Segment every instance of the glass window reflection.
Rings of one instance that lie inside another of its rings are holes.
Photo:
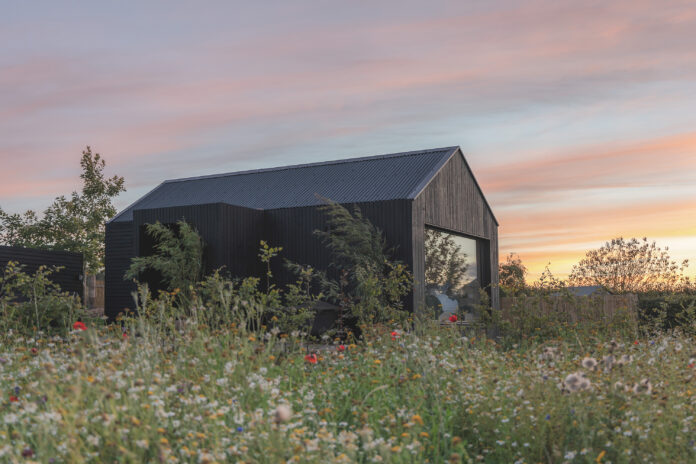
[[[457,314],[460,321],[473,318],[475,307],[479,302],[479,296],[480,282],[478,273],[476,240],[430,228],[425,229],[425,284],[426,306],[433,310],[440,322],[446,322],[452,314]]]

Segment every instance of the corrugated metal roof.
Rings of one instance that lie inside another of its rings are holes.
[[[112,221],[131,221],[133,210],[214,203],[225,203],[255,209],[275,209],[318,205],[322,202],[316,195],[341,203],[368,202],[414,198],[445,163],[457,151],[458,147],[443,148],[317,163],[172,180],[166,181],[116,216]]]

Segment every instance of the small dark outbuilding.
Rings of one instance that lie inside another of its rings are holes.
[[[18,247],[0,246],[0,272],[2,272],[9,261],[14,261],[24,266],[22,271],[28,274],[34,274],[41,265],[61,267],[60,270],[50,275],[49,279],[60,286],[60,290],[83,297],[83,254],[64,251],[57,251]]]
[[[173,223],[182,219],[194,225],[207,243],[205,260],[207,271],[223,266],[235,276],[261,275],[257,254],[260,239],[283,248],[282,257],[323,270],[329,266],[329,253],[312,231],[326,228],[326,216],[318,209],[322,204],[318,196],[349,206],[357,205],[365,216],[383,231],[389,244],[397,247],[397,258],[408,265],[416,280],[414,292],[404,304],[411,310],[428,304],[440,312],[440,318],[446,318],[450,312],[469,313],[478,301],[480,287],[487,288],[493,305],[498,307],[498,224],[459,147],[435,149],[165,181],[110,221],[106,227],[105,313],[112,318],[125,308],[133,308],[133,284],[124,280],[123,276],[133,257],[147,253],[151,245],[144,231],[147,223]],[[278,264],[274,274],[279,285],[294,281],[293,277]]]

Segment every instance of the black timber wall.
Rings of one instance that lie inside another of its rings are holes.
[[[301,264],[310,265],[317,269],[328,270],[330,261],[329,251],[314,234],[314,229],[326,230],[327,225],[326,214],[317,206],[269,210],[265,212],[264,230],[263,237],[272,246],[282,246],[283,250],[273,266],[274,280],[278,285],[283,286],[296,280],[295,276],[286,270],[283,264],[285,259]],[[412,271],[413,249],[412,251],[411,200],[394,200],[389,201],[349,204],[344,205],[352,211],[354,206],[358,206],[363,215],[367,218],[383,232],[389,246],[396,247],[395,258],[405,263]],[[406,309],[412,310],[412,297],[406,300]]]
[[[52,266],[61,266],[63,269],[50,275],[49,279],[60,286],[61,290],[83,297],[83,284],[82,280],[83,266],[83,258],[81,254],[63,251],[54,251],[26,248],[16,247],[0,246],[0,271],[4,270],[6,264],[10,261],[15,261],[25,266],[23,272],[30,274],[34,274],[41,265]]]
[[[234,277],[258,276],[263,278],[263,270],[258,255],[260,240],[265,240],[272,246],[283,246],[283,251],[273,262],[274,283],[282,287],[296,280],[295,276],[286,269],[283,263],[287,259],[297,263],[311,265],[317,269],[328,270],[330,259],[328,250],[314,234],[315,229],[325,230],[327,225],[326,216],[317,206],[281,209],[262,211],[224,204],[215,204],[136,210],[132,222],[112,222],[107,225],[106,292],[105,313],[112,318],[125,308],[133,308],[131,292],[135,289],[133,284],[123,280],[123,276],[130,264],[130,260],[140,252],[140,228],[146,224],[158,221],[162,223],[174,223],[182,219],[194,225],[206,243],[205,259],[207,273],[222,266]],[[407,200],[389,201],[357,204],[364,216],[383,231],[389,245],[396,248],[395,257],[412,268],[411,229],[411,202]],[[407,300],[407,309],[412,309],[412,297]],[[352,209],[355,205],[345,205]]]
[[[498,227],[494,217],[487,205],[485,199],[461,153],[457,152],[443,167],[413,202],[413,255],[414,273],[417,278],[424,275],[425,250],[423,246],[425,225],[428,225],[470,236],[479,242],[479,250],[483,245],[484,251],[479,253],[478,260],[485,259],[481,266],[482,273],[486,273],[491,287],[491,302],[494,307],[499,308],[498,269]],[[414,289],[414,303],[416,307],[424,301],[424,283],[418,280]]]
[[[260,264],[257,256],[259,243],[263,226],[263,211],[219,203],[201,205],[135,210],[132,222],[114,222],[107,224],[106,239],[105,314],[110,317],[114,317],[125,308],[133,308],[134,302],[131,294],[135,289],[135,285],[122,279],[132,259],[140,254],[140,238],[141,228],[150,223],[175,223],[182,219],[193,225],[206,243],[204,258],[206,273],[222,267],[233,277],[243,277],[260,274]]]
[[[264,226],[265,216],[264,211],[225,204],[221,204],[221,262],[233,277],[244,277],[261,275],[262,266],[258,256],[259,246],[264,234]]]
[[[134,211],[135,251],[140,252],[139,231],[144,225],[157,222],[166,223],[175,223],[180,220],[184,220],[195,227],[207,245],[204,254],[205,271],[210,272],[223,266],[232,276],[241,277],[257,274],[259,269],[257,253],[263,225],[263,211],[219,203],[210,204],[138,210]]]
[[[136,256],[134,241],[134,226],[132,221],[126,222],[111,222],[106,224],[105,239],[105,315],[113,319],[126,308],[133,308],[134,302],[131,293],[136,289],[134,283],[124,280],[124,275],[130,264],[132,258]]]

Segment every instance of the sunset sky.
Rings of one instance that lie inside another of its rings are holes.
[[[0,22],[0,207],[10,212],[45,208],[54,197],[79,188],[79,154],[86,144],[106,157],[108,174],[124,175],[128,191],[117,199],[119,211],[165,179],[460,144],[499,221],[501,255],[517,251],[535,278],[549,261],[553,272],[562,276],[589,250],[616,236],[645,236],[669,247],[673,258],[695,260],[688,273],[696,275],[696,1],[497,1],[413,2],[403,0],[378,2],[211,2],[10,2],[3,6]]]

